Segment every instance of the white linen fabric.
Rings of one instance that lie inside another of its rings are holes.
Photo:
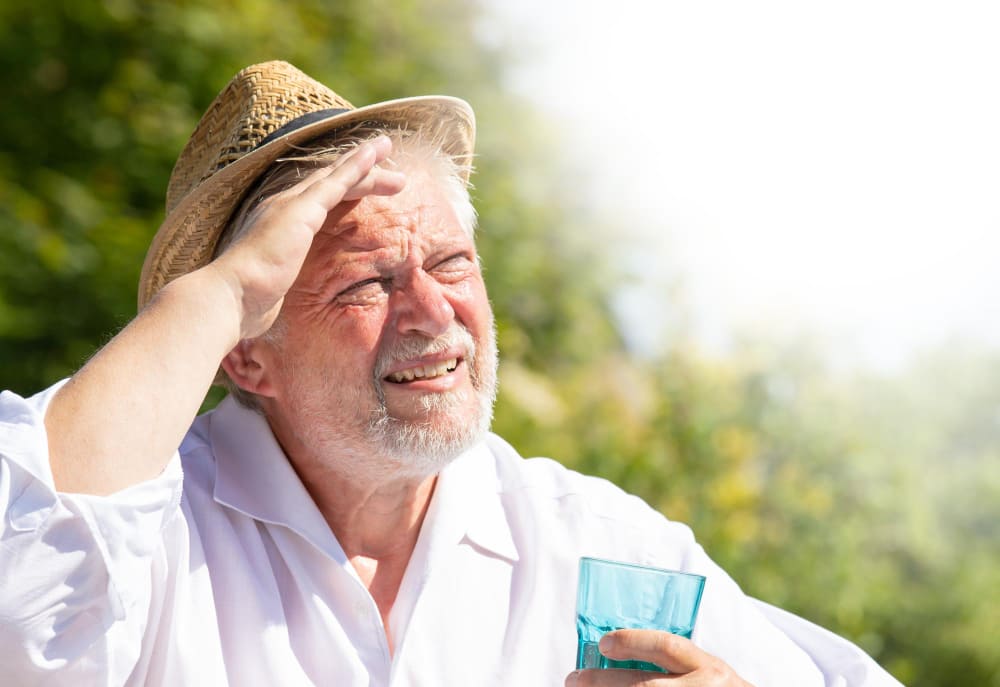
[[[396,647],[391,655],[379,611],[261,417],[227,398],[215,411],[198,418],[162,476],[105,498],[56,493],[50,473],[43,417],[54,388],[26,400],[8,392],[0,396],[0,679],[3,685],[338,686],[560,685],[575,664],[575,592],[578,558],[587,555],[702,573],[708,577],[694,640],[756,686],[874,686],[899,684],[855,646],[792,615],[750,599],[701,549],[686,526],[672,522],[606,481],[580,475],[546,459],[524,459],[494,434],[443,470],[388,622]]]

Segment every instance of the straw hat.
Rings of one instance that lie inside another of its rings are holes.
[[[442,134],[447,154],[466,159],[472,155],[475,136],[475,120],[471,108],[464,100],[443,96],[412,97],[356,108],[339,95],[286,62],[275,61],[249,66],[238,73],[208,108],[176,162],[167,189],[166,218],[153,239],[145,259],[139,283],[138,302],[140,310],[166,283],[209,262],[219,235],[253,183],[274,161],[295,146],[339,128],[370,121],[393,127],[427,130]]]

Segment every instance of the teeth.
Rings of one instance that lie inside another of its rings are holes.
[[[411,368],[394,373],[387,377],[389,381],[396,383],[400,383],[412,381],[415,379],[429,379],[441,376],[456,369],[458,363],[458,359],[451,359],[437,364],[428,365]]]

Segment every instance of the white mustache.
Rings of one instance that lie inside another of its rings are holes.
[[[455,323],[449,330],[439,337],[431,338],[417,335],[398,340],[388,347],[380,350],[375,364],[374,375],[377,384],[385,377],[391,367],[399,362],[442,353],[458,349],[470,368],[474,368],[473,362],[475,358],[475,342],[468,330]]]

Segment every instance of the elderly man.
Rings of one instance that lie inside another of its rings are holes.
[[[143,265],[139,315],[71,379],[33,397],[0,396],[0,661],[6,685],[748,685],[896,684],[857,648],[799,619],[750,599],[702,552],[689,531],[605,482],[573,473],[548,460],[524,460],[489,430],[497,364],[492,317],[473,239],[475,216],[466,190],[474,137],[474,115],[463,101],[440,97],[410,98],[357,109],[287,63],[271,62],[244,69],[214,101],[177,162],[168,191],[168,212]],[[622,631],[606,635],[600,650],[612,658],[646,660],[671,672],[574,670],[575,570],[583,554],[698,572],[708,579],[693,641],[658,631]],[[232,393],[215,411],[194,419],[212,379],[227,383]]]

